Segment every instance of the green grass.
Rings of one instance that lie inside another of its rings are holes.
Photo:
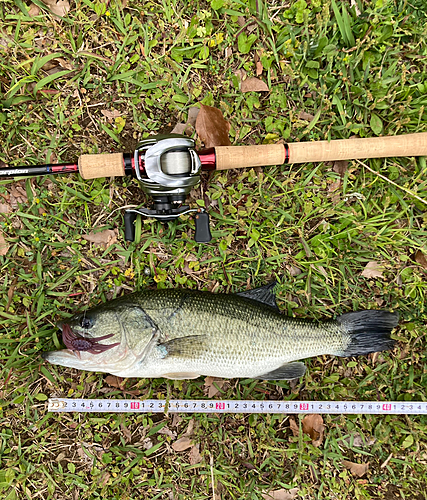
[[[426,254],[426,162],[424,158],[393,158],[350,163],[341,177],[330,164],[281,166],[206,175],[203,184],[211,214],[213,241],[209,244],[195,244],[191,217],[163,226],[150,219],[141,224],[139,242],[125,243],[121,206],[149,203],[135,181],[128,179],[82,181],[78,176],[0,181],[0,203],[10,204],[12,212],[0,215],[0,225],[10,249],[0,260],[0,319],[1,397],[0,493],[6,499],[212,499],[212,477],[217,499],[259,499],[270,490],[299,487],[299,499],[427,499],[426,417],[325,416],[325,441],[316,449],[307,435],[292,436],[288,416],[194,415],[177,420],[165,415],[58,415],[45,412],[48,396],[205,398],[203,381],[126,380],[123,391],[109,385],[105,375],[85,373],[41,363],[39,353],[62,345],[55,324],[88,305],[145,287],[186,287],[230,292],[264,284],[276,276],[280,306],[287,314],[319,319],[361,308],[390,308],[402,314],[394,352],[351,360],[320,357],[308,361],[308,374],[298,383],[231,380],[216,397],[243,399],[364,400],[426,400],[426,270],[413,258],[419,249]],[[427,131],[427,20],[424,1],[379,0],[353,3],[319,0],[283,3],[242,0],[180,1],[108,3],[84,1],[72,4],[66,19],[58,20],[44,8],[33,18],[24,2],[5,0],[0,3],[0,161],[13,165],[73,160],[83,153],[133,150],[138,141],[151,134],[169,132],[177,122],[186,122],[189,108],[200,102],[220,108],[231,125],[230,136],[233,144],[306,141],[397,134]],[[190,465],[188,452],[175,452],[171,446],[175,438],[157,432],[157,425],[165,423],[179,438],[192,420],[203,461]],[[235,72],[240,69],[255,77],[257,52],[270,93],[241,93]],[[94,228],[118,229],[118,241],[105,250],[82,238]],[[341,465],[341,460],[370,463],[367,475],[359,480]],[[367,279],[360,275],[368,261],[381,262],[384,278]],[[103,112],[117,110],[122,116],[108,121]],[[203,197],[199,187],[190,200],[193,205]],[[364,436],[366,446],[354,446],[355,436]],[[153,447],[143,448],[148,437]]]

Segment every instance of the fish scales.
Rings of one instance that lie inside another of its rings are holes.
[[[45,354],[45,358],[53,363],[94,371],[103,371],[120,376],[186,378],[193,378],[203,375],[228,378],[288,379],[302,376],[306,367],[296,360],[326,354],[341,356],[356,355],[392,348],[393,344],[389,334],[399,319],[396,314],[385,311],[363,311],[352,313],[324,322],[314,322],[302,319],[286,317],[272,306],[258,300],[260,296],[246,291],[244,297],[237,294],[218,294],[191,290],[169,289],[137,292],[103,304],[73,319],[69,326],[74,335],[93,342],[96,347],[91,352],[75,352],[73,348]],[[96,337],[111,336],[96,346]]]

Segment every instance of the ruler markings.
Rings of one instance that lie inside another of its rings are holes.
[[[91,412],[114,413],[224,413],[299,414],[319,413],[324,414],[376,414],[381,415],[400,414],[427,415],[427,402],[371,401],[285,401],[229,400],[169,400],[167,410],[165,410],[166,400],[155,400],[151,399],[145,400],[94,399],[50,398],[48,402],[48,411],[57,412],[78,412],[87,413]]]

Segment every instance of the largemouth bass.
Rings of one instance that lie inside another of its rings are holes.
[[[103,304],[76,316],[70,322],[61,325],[64,342],[68,349],[43,353],[43,357],[51,363],[84,370],[108,373],[122,377],[193,379],[202,375],[227,378],[249,378],[267,380],[293,379],[304,376],[306,366],[297,360],[325,354],[345,357],[392,349],[394,342],[389,335],[398,322],[398,314],[386,311],[370,310],[347,313],[325,322],[316,322],[284,316],[277,308],[272,284],[260,288],[238,294],[226,294],[180,289],[149,290],[130,294]]]

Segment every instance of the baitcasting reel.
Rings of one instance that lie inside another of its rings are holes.
[[[208,213],[201,209],[191,209],[185,203],[186,198],[190,192],[200,181],[201,161],[194,148],[195,144],[194,140],[183,136],[172,134],[168,135],[151,137],[145,140],[137,147],[131,160],[132,168],[136,177],[145,193],[152,197],[154,203],[152,209],[142,208],[126,210],[125,217],[125,237],[127,241],[133,241],[135,237],[135,220],[138,215],[155,218],[162,222],[166,222],[174,220],[180,216],[192,212],[198,212],[195,218],[195,242],[209,242],[211,238]]]

